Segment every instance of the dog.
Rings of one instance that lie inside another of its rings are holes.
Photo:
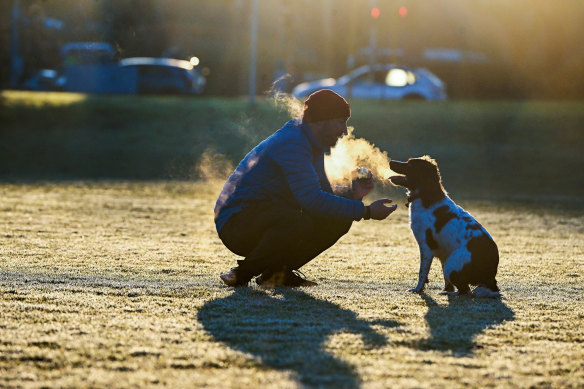
[[[499,252],[496,244],[485,228],[474,219],[471,215],[449,198],[443,187],[437,163],[428,156],[418,158],[411,158],[406,162],[390,160],[390,169],[398,174],[389,178],[394,185],[405,187],[408,191],[408,202],[410,218],[410,226],[420,249],[420,266],[417,286],[409,291],[420,293],[428,281],[428,276],[433,258],[438,257],[441,263],[445,282],[444,289],[440,294],[453,295],[462,295],[469,294],[479,297],[501,297],[496,278],[499,260]],[[477,286],[471,293],[469,285]]]

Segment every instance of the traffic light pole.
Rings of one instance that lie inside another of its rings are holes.
[[[370,50],[369,63],[372,67],[376,62],[377,40],[377,20],[378,14],[373,20],[370,27],[370,44],[369,42]],[[377,0],[370,0],[371,9],[377,9]]]
[[[250,37],[250,53],[249,86],[249,103],[252,107],[255,103],[256,90],[257,70],[257,59],[258,21],[259,17],[258,16],[258,4],[259,0],[252,0],[251,16]]]
[[[19,80],[22,73],[22,69],[23,61],[20,55],[19,44],[19,28],[18,24],[20,23],[20,0],[13,0],[12,16],[11,35],[11,52],[10,56],[11,60],[10,85],[13,88],[18,86]]]

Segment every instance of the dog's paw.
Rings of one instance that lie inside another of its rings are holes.
[[[502,294],[498,291],[492,291],[486,287],[482,286],[480,286],[476,288],[470,293],[472,297],[485,298],[500,298]]]
[[[417,287],[416,288],[410,289],[407,291],[414,293],[421,293],[423,290],[423,288]]]
[[[444,290],[439,293],[441,295],[454,296],[458,296],[461,294],[457,291],[450,291]]]

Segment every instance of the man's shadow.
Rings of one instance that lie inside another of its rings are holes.
[[[387,341],[385,337],[374,330],[371,326],[376,324],[394,328],[399,323],[389,320],[367,321],[358,319],[355,313],[330,302],[318,299],[300,290],[294,290],[287,288],[277,288],[270,292],[247,288],[236,288],[232,294],[226,297],[207,302],[198,313],[198,319],[204,327],[216,340],[224,343],[230,347],[258,357],[263,365],[274,369],[293,372],[301,386],[322,386],[356,388],[360,386],[360,379],[353,366],[327,353],[324,347],[328,337],[336,333],[347,333],[360,334],[366,347],[377,347],[385,345]]]
[[[500,299],[490,299],[472,298],[465,296],[448,296],[448,302],[446,306],[440,305],[427,294],[420,295],[428,307],[428,311],[425,318],[430,330],[430,337],[417,342],[416,347],[425,350],[451,351],[456,356],[467,356],[472,354],[474,350],[480,349],[482,345],[475,343],[475,338],[485,330],[494,326],[514,319],[514,312]]]

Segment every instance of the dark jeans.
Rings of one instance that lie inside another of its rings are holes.
[[[244,260],[238,261],[240,274],[249,279],[266,271],[273,272],[284,270],[295,270],[304,265],[330,247],[342,236],[348,232],[352,224],[351,220],[309,215],[301,210],[274,204],[268,203],[259,205],[249,206],[231,217],[220,231],[219,237],[228,249],[237,255],[244,256]]]

